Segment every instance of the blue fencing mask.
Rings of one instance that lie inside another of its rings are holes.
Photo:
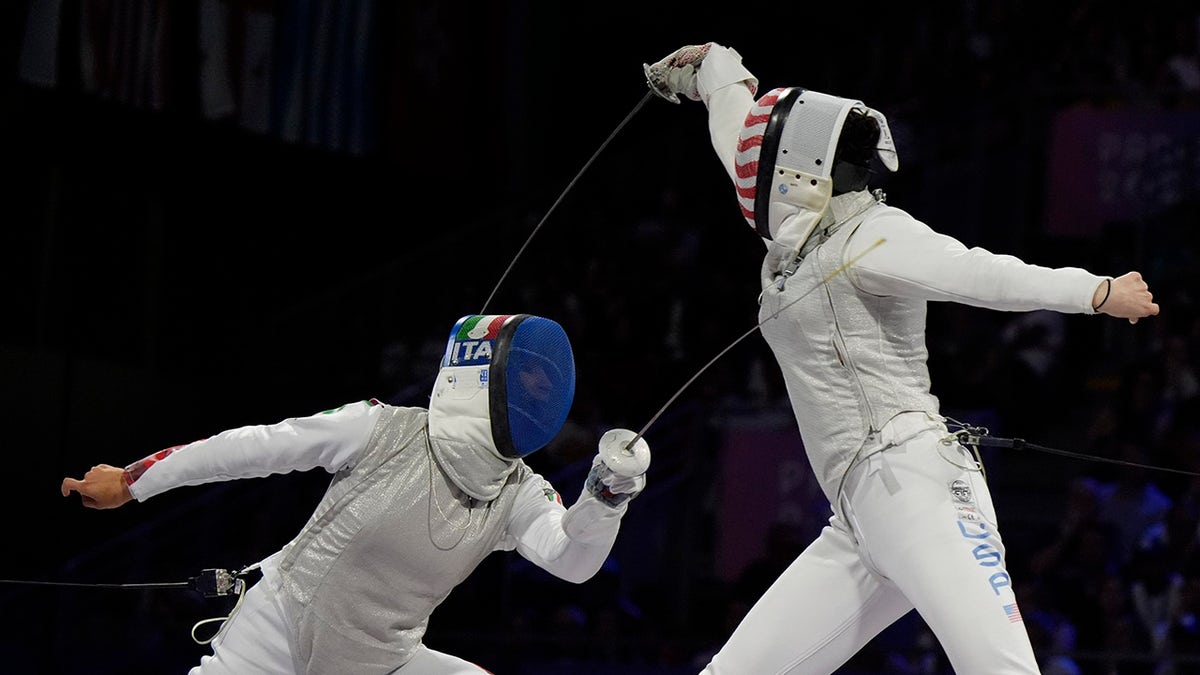
[[[575,374],[572,348],[563,328],[553,320],[526,314],[510,315],[471,315],[461,318],[451,331],[433,392],[430,408],[431,431],[436,427],[490,447],[503,457],[511,459],[523,457],[545,446],[562,428],[574,400]]]

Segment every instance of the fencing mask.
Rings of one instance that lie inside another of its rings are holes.
[[[430,430],[436,436],[462,438],[492,448],[505,458],[513,459],[525,456],[545,446],[563,426],[573,401],[575,374],[572,348],[563,328],[553,320],[526,314],[510,315],[470,315],[459,319],[450,334],[430,403]]]
[[[874,150],[885,167],[892,172],[898,168],[897,154],[885,116],[860,102],[795,87],[774,89],[756,101],[749,111],[739,135],[736,162],[738,200],[744,216],[761,237],[799,251],[827,208],[834,191],[837,173],[852,170],[835,161],[835,152],[847,118],[853,113],[871,118],[878,124],[879,134]]]

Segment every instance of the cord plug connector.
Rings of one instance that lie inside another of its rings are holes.
[[[217,568],[203,569],[200,574],[189,579],[189,587],[208,598],[221,597],[240,592],[241,586],[244,582],[229,570]]]

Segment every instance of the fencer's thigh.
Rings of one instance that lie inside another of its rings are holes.
[[[957,444],[945,444],[933,430],[871,458],[856,468],[848,479],[843,509],[868,563],[900,589],[935,633],[957,673],[1039,673],[1005,565],[1004,553],[990,492],[971,455]]]
[[[873,637],[913,608],[893,586],[870,571],[859,557],[855,541],[835,516],[811,545],[795,560],[754,605],[704,671],[704,675],[772,675],[829,674],[846,661]]]
[[[261,581],[247,590],[240,606],[225,623],[212,643],[213,654],[201,657],[200,665],[190,670],[188,675],[293,675],[295,670],[288,638],[288,625],[267,584]]]
[[[406,664],[393,672],[393,675],[490,675],[490,671],[485,670],[479,666],[452,655],[432,650],[422,644]]]

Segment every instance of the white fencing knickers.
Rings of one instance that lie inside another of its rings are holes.
[[[1025,674],[1040,673],[1004,564],[1004,554],[989,490],[971,454],[956,443],[943,443],[944,431],[929,430],[860,462],[848,473],[839,508],[821,533],[760,598],[703,672],[707,675],[831,674],[881,631],[915,607],[937,637],[957,673]]]
[[[288,637],[291,628],[275,600],[274,594],[267,583],[261,581],[248,589],[240,607],[222,627],[212,644],[215,653],[201,657],[201,664],[191,669],[188,675],[295,675],[297,671],[293,660]],[[457,657],[430,649],[421,645],[407,663],[393,671],[393,675],[486,675],[488,671]]]

